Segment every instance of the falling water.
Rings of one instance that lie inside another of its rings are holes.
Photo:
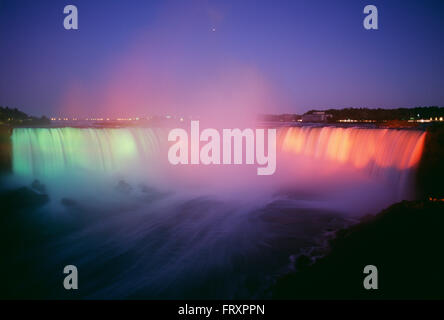
[[[290,152],[296,155],[337,162],[350,165],[358,169],[360,169],[370,166],[375,166],[379,168],[395,168],[401,170],[412,168],[418,164],[422,154],[425,136],[425,132],[408,130],[374,129],[353,128],[317,127],[294,127],[285,131],[282,145],[282,149],[287,152]]]
[[[12,136],[13,152],[13,170],[16,174],[42,178],[59,174],[71,170],[82,170],[105,173],[124,171],[128,173],[132,169],[149,165],[153,158],[154,153],[159,152],[159,137],[160,133],[153,129],[135,128],[116,129],[68,128],[26,128],[22,129],[15,129]]]
[[[14,293],[21,297],[68,297],[60,285],[61,266],[71,264],[82,270],[82,298],[263,298],[271,277],[292,268],[289,258],[301,253],[319,250],[330,232],[356,221],[364,214],[375,213],[394,202],[411,197],[412,177],[422,153],[425,133],[419,131],[328,127],[295,127],[279,129],[277,172],[272,176],[256,176],[256,168],[229,166],[218,173],[219,167],[173,167],[167,161],[166,135],[163,130],[143,128],[66,128],[14,129],[12,137],[14,176],[29,186],[32,179],[39,179],[49,195],[49,201],[44,207],[27,209],[33,214],[15,215],[22,234],[32,234],[32,240],[18,261],[14,255],[6,259],[9,270],[21,270],[27,287]],[[181,180],[194,182],[184,187]],[[213,188],[220,181],[225,188]],[[233,197],[223,196],[230,191]],[[205,174],[196,174],[201,168]],[[43,275],[37,270],[45,270]]]
[[[298,192],[322,195],[325,201],[321,205],[349,212],[360,212],[364,206],[355,198],[365,194],[371,210],[378,210],[388,205],[414,196],[414,173],[422,153],[426,132],[410,130],[322,127],[293,127],[278,129],[277,171],[275,175],[267,177],[258,177],[251,166],[225,166],[221,168],[213,166],[171,166],[167,160],[167,142],[165,130],[146,128],[22,128],[14,129],[12,137],[13,151],[13,170],[15,175],[30,180],[39,179],[60,197],[77,195],[82,192],[91,194],[100,189],[102,195],[107,196],[106,190],[121,180],[134,184],[148,184],[152,187],[173,189],[181,193],[195,190],[197,195],[215,194],[219,197],[230,193],[239,199],[259,199],[266,202],[284,189]],[[330,197],[336,197],[333,202]]]
[[[16,174],[40,177],[55,175],[68,170],[87,170],[95,172],[108,173],[119,171],[128,172],[151,166],[161,151],[161,145],[165,143],[166,137],[161,130],[145,128],[94,129],[90,128],[81,129],[72,128],[14,128],[12,139],[13,149],[13,169]],[[356,169],[371,168],[390,168],[401,170],[414,168],[420,160],[426,135],[423,131],[404,130],[349,128],[321,127],[295,127],[281,129],[279,133],[282,154],[292,154],[295,159],[305,158],[347,165]]]

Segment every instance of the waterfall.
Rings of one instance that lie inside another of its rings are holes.
[[[112,173],[119,172],[126,173],[152,165],[155,160],[162,161],[158,156],[161,149],[167,142],[162,130],[146,128],[68,128],[15,128],[12,136],[13,170],[15,174],[36,177],[52,176],[71,170],[81,170],[104,173]],[[421,157],[426,133],[421,131],[409,130],[321,127],[320,127],[294,127],[281,129],[279,135],[280,155],[290,155],[294,160],[304,158],[329,163],[335,163],[359,169],[394,169],[400,171],[416,167]]]
[[[12,137],[13,153],[13,170],[15,174],[40,178],[55,176],[68,171],[79,170],[97,173],[112,173],[117,172],[128,173],[131,168],[140,168],[148,165],[159,150],[159,137],[161,133],[153,129],[139,128],[97,129],[93,128],[22,128],[14,129]]]
[[[289,260],[302,254],[313,255],[332,232],[357,221],[367,214],[373,214],[398,201],[409,198],[408,189],[412,185],[409,179],[420,159],[426,134],[422,131],[323,127],[294,127],[278,129],[277,173],[269,176],[257,176],[255,166],[172,166],[167,159],[167,133],[160,129],[133,128],[15,128],[12,135],[13,179],[37,192],[45,192],[50,200],[42,207],[31,207],[18,214],[5,214],[5,218],[20,222],[7,224],[9,232],[18,238],[24,236],[25,246],[20,241],[20,259],[6,259],[9,269],[27,270],[36,262],[35,273],[26,273],[25,285],[16,289],[23,293],[42,287],[49,296],[58,292],[45,284],[60,281],[61,267],[69,263],[83,270],[81,298],[162,298],[171,299],[197,297],[196,293],[212,298],[252,298],[252,285],[259,292],[268,292],[270,276],[288,270]],[[31,203],[24,192],[26,198],[12,200]]]
[[[407,130],[324,127],[293,127],[278,129],[277,173],[267,177],[257,177],[255,168],[248,166],[174,166],[168,163],[167,154],[168,144],[166,132],[162,129],[140,128],[15,128],[12,135],[13,171],[15,175],[29,180],[38,179],[51,187],[51,191],[60,193],[60,198],[69,189],[72,194],[85,193],[96,194],[98,189],[102,193],[111,186],[115,186],[122,179],[132,185],[147,184],[153,187],[173,189],[180,192],[194,191],[222,196],[230,193],[239,198],[273,197],[279,190],[291,189],[299,193],[315,194],[328,200],[325,205],[332,205],[331,198],[335,197],[339,209],[352,211],[361,206],[359,202],[365,194],[369,203],[377,208],[414,196],[413,176],[422,154],[426,133],[421,131]]]
[[[356,168],[362,168],[370,166],[375,166],[381,168],[395,168],[400,170],[407,169],[414,167],[418,164],[422,154],[426,133],[421,131],[407,130],[379,129],[347,128],[323,127],[296,127],[287,129],[283,136],[282,149],[293,154],[323,160],[327,160],[354,166]]]
[[[372,197],[379,192],[378,198],[386,198],[385,204],[413,198],[415,194],[414,181],[416,167],[419,163],[423,151],[426,133],[418,130],[379,129],[357,128],[318,127],[294,127],[284,129],[280,136],[280,144],[282,152],[282,157],[287,157],[288,161],[298,167],[304,173],[300,180],[311,181],[320,186],[328,184],[340,187],[352,175],[353,185],[358,188],[366,184],[372,184],[376,186],[367,190],[364,186],[360,192],[356,192],[355,197]],[[347,191],[352,196],[354,187]]]

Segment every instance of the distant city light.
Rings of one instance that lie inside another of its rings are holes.
[[[51,116],[53,117],[48,118],[52,121],[129,121],[127,122],[134,121],[149,120],[157,118],[154,116],[139,117],[129,118],[94,118],[96,117],[88,118],[83,118],[75,117],[71,118],[63,116],[57,117]],[[435,116],[427,119],[422,118],[416,118],[412,117],[405,121],[410,123],[415,122],[421,123],[436,122],[444,122],[444,116]],[[347,119],[341,119],[336,122],[343,123],[369,123],[386,122],[390,120],[369,120]],[[188,116],[177,117],[170,115],[164,115],[165,119],[176,119],[183,123],[187,119],[191,119],[194,117]],[[293,119],[287,121],[296,122],[302,122],[302,119]],[[13,121],[13,118],[8,118],[8,121]],[[282,122],[287,120],[280,119],[278,120]],[[420,117],[420,113],[416,116]],[[401,121],[403,120],[397,119]]]

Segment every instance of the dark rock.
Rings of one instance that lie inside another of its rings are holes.
[[[38,193],[31,189],[26,187],[22,187],[18,189],[5,192],[0,195],[0,206],[1,212],[11,213],[22,209],[33,208],[37,208],[42,206],[47,203],[49,199],[48,195]]]
[[[61,204],[67,207],[77,207],[77,205],[76,201],[73,200],[68,198],[62,198],[61,200]]]
[[[12,147],[11,138],[12,130],[10,127],[6,126],[0,125],[0,173],[8,173],[12,171]]]
[[[31,185],[31,188],[43,194],[47,194],[45,185],[40,182],[40,181],[36,179],[36,180],[33,181]]]
[[[116,188],[117,191],[124,193],[130,193],[132,191],[132,187],[128,183],[123,180],[120,180],[117,185]]]
[[[442,227],[444,223],[444,201],[404,201],[388,208],[367,221],[362,222],[336,233],[336,237],[330,243],[330,249],[328,254],[316,260],[312,265],[280,278],[272,289],[274,298],[285,299],[301,298],[306,299],[444,299],[444,279],[441,274],[444,269],[444,257],[441,253],[444,242],[442,234]],[[375,265],[378,269],[380,285],[378,290],[364,290],[363,285],[364,276],[363,270],[366,265]],[[307,257],[301,261],[302,266],[307,266]]]
[[[311,263],[311,259],[309,256],[302,254],[296,259],[295,266],[296,270],[302,270],[308,267]]]
[[[444,197],[444,147],[444,124],[434,124],[427,129],[427,136],[426,136],[423,154],[417,171],[417,183],[419,194],[422,198],[427,198],[431,197],[443,199]]]

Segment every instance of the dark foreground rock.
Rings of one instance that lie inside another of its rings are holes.
[[[48,195],[37,192],[30,188],[26,187],[22,187],[17,189],[1,193],[0,196],[0,208],[3,213],[7,214],[11,213],[12,214],[18,211],[18,210],[27,209],[39,208],[45,204],[49,201]]]
[[[11,138],[12,130],[9,126],[4,126],[0,124],[0,174],[7,173],[11,172],[12,164],[12,147]]]
[[[299,264],[300,270],[279,279],[273,289],[273,297],[283,299],[301,298],[306,299],[444,299],[444,256],[443,252],[444,238],[444,201],[405,201],[400,203],[393,205],[371,219],[340,231],[330,245],[330,253],[318,260],[313,265]],[[366,276],[363,272],[365,265],[374,265],[378,268],[379,284],[379,290],[366,290],[363,286],[363,281]]]
[[[423,154],[417,172],[417,186],[419,197],[424,198],[432,197],[439,198],[444,198],[444,140],[444,125],[441,123],[437,123],[427,128],[427,134]]]

